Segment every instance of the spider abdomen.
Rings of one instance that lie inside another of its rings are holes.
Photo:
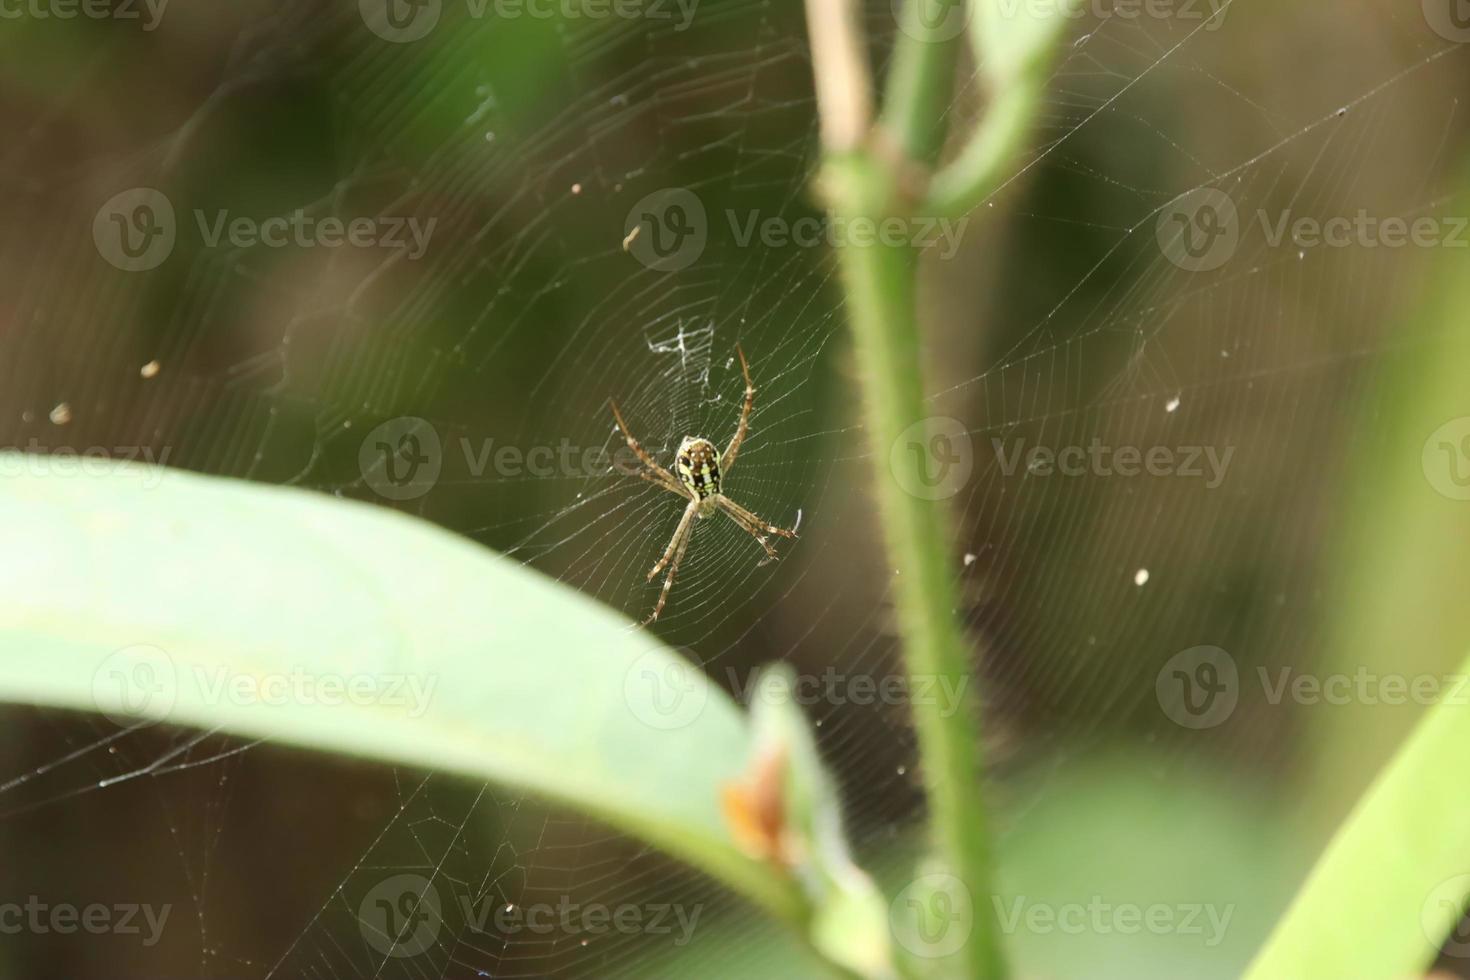
[[[703,501],[721,493],[720,454],[710,441],[700,438],[686,438],[679,448],[676,459],[676,467],[680,480],[696,499]]]

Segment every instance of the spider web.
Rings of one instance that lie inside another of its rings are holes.
[[[887,568],[867,494],[872,452],[861,429],[831,250],[744,239],[744,230],[814,218],[815,113],[800,5],[704,0],[685,23],[668,3],[632,16],[496,16],[448,1],[387,22],[378,6],[263,2],[204,11],[171,5],[151,31],[125,21],[25,21],[9,39],[4,252],[5,443],[25,448],[129,447],[190,469],[397,506],[496,549],[641,620],[658,594],[644,576],[675,530],[680,501],[607,465],[622,444],[607,407],[615,397],[641,443],[666,465],[686,434],[726,443],[741,411],[740,345],[758,388],[752,428],[725,490],[771,523],[801,528],[774,564],[729,520],[701,520],[657,631],[737,692],[758,664],[782,658],[807,675],[883,678],[897,673]],[[1063,772],[1107,746],[1146,752],[1161,781],[1208,765],[1268,794],[1297,751],[1296,719],[1278,711],[1202,734],[1173,723],[1154,695],[1159,666],[1177,652],[1213,643],[1249,664],[1313,662],[1327,614],[1325,554],[1357,415],[1373,406],[1375,374],[1443,338],[1401,329],[1397,317],[1422,280],[1428,249],[1307,248],[1271,240],[1257,214],[1455,216],[1466,204],[1448,189],[1463,145],[1466,51],[1412,6],[1314,1],[1289,7],[1177,5],[1162,17],[1096,9],[1073,25],[1034,133],[1008,181],[966,219],[956,255],[925,263],[924,316],[934,415],[954,438],[929,472],[953,507],[962,614],[985,658],[984,687],[1000,825],[1014,828],[1065,796]],[[102,719],[10,708],[0,801],[11,846],[36,842],[4,876],[9,894],[172,906],[157,945],[126,936],[27,935],[17,965],[78,976],[361,977],[776,975],[795,953],[746,906],[706,878],[598,824],[501,787],[319,758],[208,732],[118,729]],[[827,696],[806,707],[843,792],[855,847],[882,871],[910,842],[924,815],[906,706]],[[260,222],[299,213],[304,222],[416,219],[431,230],[424,249],[209,243],[219,212]],[[1058,476],[1026,449],[1094,446],[1231,451],[1213,486],[1207,474]],[[157,266],[135,272],[93,232],[108,203],[135,188],[155,188],[174,210],[175,239]],[[1174,250],[1167,220],[1203,191],[1224,193],[1241,216],[1239,239],[1222,263]],[[637,929],[494,927],[495,911],[634,909]],[[967,62],[950,111],[960,129],[984,104],[982,76]],[[889,6],[870,5],[867,20],[880,59],[895,34]],[[432,475],[398,482],[402,460],[379,443],[430,459]],[[1239,954],[1198,970],[1232,976]]]

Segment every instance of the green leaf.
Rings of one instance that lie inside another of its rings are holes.
[[[765,669],[755,683],[752,711],[755,738],[751,769],[759,780],[763,762],[778,761],[773,777],[779,784],[781,848],[815,911],[809,930],[813,946],[830,960],[866,979],[895,977],[886,905],[871,878],[854,863],[842,823],[840,802],[836,786],[822,766],[808,722],[795,701],[796,676],[788,665],[778,664]]]
[[[1470,822],[1465,819],[1465,791],[1457,765],[1470,741],[1470,708],[1454,699],[1435,706],[1359,803],[1331,843],[1284,918],[1248,972],[1246,980],[1298,980],[1303,977],[1380,978],[1422,976],[1436,956],[1442,940],[1461,919],[1470,890]]]
[[[0,699],[107,713],[122,724],[175,723],[494,780],[591,813],[692,863],[789,922],[805,923],[801,893],[787,877],[738,850],[725,827],[718,802],[721,784],[738,776],[751,746],[746,718],[723,692],[654,638],[579,593],[414,517],[308,492],[210,478],[157,468],[80,463],[0,453],[0,505],[7,517],[7,543],[0,555]]]

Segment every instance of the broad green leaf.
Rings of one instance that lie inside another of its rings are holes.
[[[578,808],[688,860],[789,922],[805,918],[800,894],[788,878],[739,851],[722,823],[720,785],[738,776],[750,750],[749,726],[732,700],[652,636],[570,589],[433,525],[395,512],[307,492],[143,467],[72,461],[0,453],[0,504],[9,534],[0,558],[0,699],[105,713],[122,724],[175,723],[493,780]]]
[[[754,749],[752,768],[759,779],[762,763],[777,762],[773,778],[779,786],[774,793],[781,810],[778,842],[816,912],[809,926],[812,945],[829,959],[864,978],[895,978],[886,905],[872,880],[853,862],[843,826],[837,788],[822,766],[809,724],[795,701],[795,674],[787,664],[776,664],[763,671],[755,684],[753,705]]]
[[[1422,976],[1433,962],[1443,940],[1462,918],[1470,891],[1470,824],[1465,815],[1465,789],[1457,764],[1470,740],[1470,709],[1454,697],[1435,706],[1368,791],[1328,847],[1286,915],[1246,975],[1248,980],[1299,980],[1304,977],[1389,978]],[[1457,954],[1467,950],[1463,938],[1453,937]],[[1470,671],[1470,660],[1460,670]]]

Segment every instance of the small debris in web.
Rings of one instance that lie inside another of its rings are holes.
[[[635,226],[625,237],[622,241],[622,248],[624,252],[628,252],[632,244],[640,234],[642,225]]]
[[[1150,575],[1149,571],[1145,568],[1140,568],[1135,574],[1133,579],[1136,586],[1143,586],[1149,581]]]
[[[793,533],[799,532],[801,526],[803,515],[803,510],[799,508],[796,517],[794,525],[792,529]]]
[[[1175,412],[1179,407],[1181,403],[1180,397],[1176,396],[1166,403],[1166,412],[1171,413]]]
[[[964,566],[969,567],[974,564],[978,556],[974,553],[967,553],[964,556]]]
[[[152,360],[141,367],[139,372],[141,377],[145,379],[150,379],[156,377],[162,368],[158,360]]]
[[[62,402],[55,406],[49,414],[49,418],[52,423],[58,425],[66,425],[72,418],[72,412],[68,403]]]
[[[571,192],[574,196],[576,195],[580,195],[582,191],[582,186],[579,182],[575,183],[571,186]]]

